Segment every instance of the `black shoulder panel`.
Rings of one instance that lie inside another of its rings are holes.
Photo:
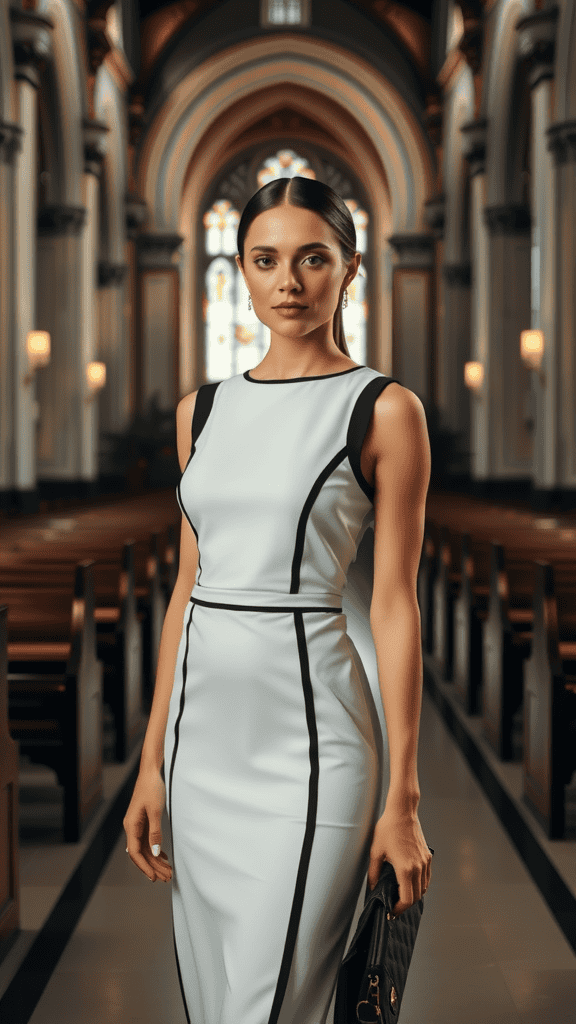
[[[368,427],[376,399],[389,383],[393,382],[402,383],[395,378],[385,376],[381,376],[371,380],[362,391],[357,398],[351,415],[347,433],[347,449],[349,461],[355,477],[359,485],[371,501],[373,501],[375,490],[363,476],[360,463],[362,446]]]

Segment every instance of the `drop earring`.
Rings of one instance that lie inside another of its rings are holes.
[[[252,311],[252,307],[251,296],[249,292],[248,299],[248,309]]]
[[[346,308],[348,304],[348,296],[347,289],[345,289],[343,295],[342,308]]]

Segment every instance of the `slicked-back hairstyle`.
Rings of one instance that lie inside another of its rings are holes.
[[[320,215],[332,229],[338,241],[345,264],[349,264],[356,252],[356,231],[351,213],[342,198],[328,185],[320,181],[299,176],[288,178],[278,178],[268,183],[258,190],[250,199],[243,210],[238,227],[237,236],[238,255],[244,265],[244,245],[247,232],[254,219],[261,213],[287,203],[294,206],[310,210]],[[341,295],[333,319],[333,329],[334,339],[339,349],[349,356],[342,323]]]

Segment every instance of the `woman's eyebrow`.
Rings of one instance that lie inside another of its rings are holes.
[[[320,242],[314,242],[302,245],[297,248],[296,252],[299,252],[314,248],[321,248],[330,251],[330,246]],[[257,250],[273,253],[279,252],[276,248],[268,245],[258,245],[251,248],[250,252]]]

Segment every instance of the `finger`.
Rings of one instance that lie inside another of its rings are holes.
[[[428,884],[428,867],[429,866],[425,865],[422,870],[421,877],[421,894],[420,899],[426,891]]]
[[[156,881],[158,877],[167,882],[171,878],[172,870],[166,858],[165,853],[163,858],[155,858],[150,852],[143,853],[141,844],[139,840],[133,841],[128,840],[127,846],[129,855],[135,865],[152,881]]]
[[[410,907],[414,901],[413,894],[412,874],[403,874],[399,883],[399,899],[392,910],[394,916],[397,916]]]

